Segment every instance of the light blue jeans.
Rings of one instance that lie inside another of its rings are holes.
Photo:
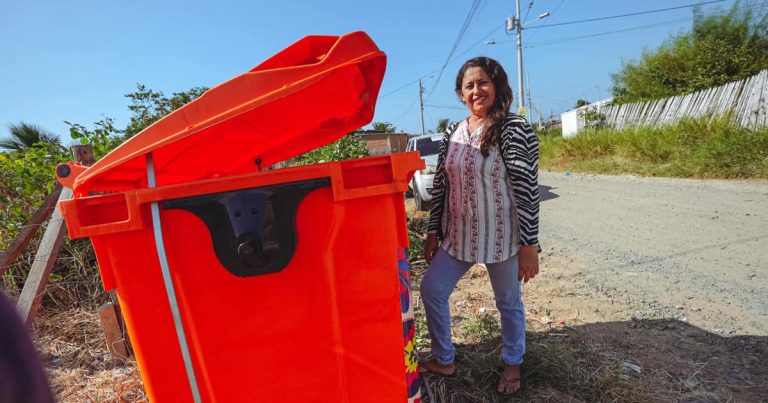
[[[451,340],[451,321],[448,300],[457,283],[473,264],[456,259],[439,247],[421,283],[420,290],[426,316],[431,342],[432,353],[440,364],[449,364],[455,360],[455,349]],[[486,265],[495,297],[496,305],[501,315],[502,351],[502,359],[507,364],[513,365],[522,363],[525,350],[525,311],[521,296],[521,283],[518,279],[518,259],[517,254],[506,261]]]

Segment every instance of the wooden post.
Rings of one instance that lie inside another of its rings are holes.
[[[73,160],[79,164],[85,166],[90,166],[95,163],[95,159],[93,153],[91,144],[87,144],[85,145],[75,145],[71,146],[72,156],[73,154]]]
[[[56,182],[52,191],[45,199],[41,206],[34,212],[20,232],[5,251],[0,256],[0,275],[3,275],[11,265],[15,262],[18,257],[26,248],[34,237],[34,236],[42,225],[51,215],[56,206],[55,204],[59,198],[62,188],[61,184]]]
[[[63,219],[58,210],[55,210],[47,226],[30,271],[23,287],[21,294],[17,303],[17,308],[25,325],[30,326],[33,318],[39,307],[41,298],[45,290],[48,278],[55,262],[66,228],[64,224]],[[65,200],[71,198],[72,192],[69,188],[64,188],[61,192],[58,200]]]
[[[39,247],[17,303],[17,308],[25,324],[29,327],[40,305],[41,298],[44,293],[50,274],[54,264],[66,230],[63,219],[58,210],[54,208],[53,215],[47,226]],[[71,150],[75,161],[85,165],[93,164],[94,160],[91,145],[74,145]],[[66,200],[72,197],[72,190],[65,187],[60,193],[57,201]]]
[[[115,360],[124,361],[128,358],[129,354],[126,341],[123,336],[122,328],[120,325],[119,310],[111,303],[106,303],[100,307],[98,312],[100,320],[105,336],[108,349]]]

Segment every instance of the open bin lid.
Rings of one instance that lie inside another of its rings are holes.
[[[373,117],[376,101],[385,70],[386,56],[364,32],[354,32],[340,36],[307,36],[245,73],[210,89],[197,99],[171,113],[127,141],[80,174],[71,182],[75,194],[87,194],[91,191],[121,191],[147,187],[146,155],[152,152],[158,185],[188,182],[201,179],[253,172],[329,143],[370,122]]]

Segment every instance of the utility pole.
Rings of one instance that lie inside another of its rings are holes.
[[[424,88],[422,86],[422,82],[420,78],[419,81],[419,96],[420,100],[421,118],[422,135],[427,134],[425,133],[424,118],[424,109],[423,96],[423,92]]]
[[[516,16],[512,16],[508,17],[506,27],[507,32],[516,31],[517,37],[518,78],[518,113],[524,116],[528,115],[525,106],[525,91],[523,83],[523,71],[522,38],[523,22],[521,19],[521,13],[520,0],[516,0]],[[539,14],[538,19],[542,19],[550,16],[549,11]],[[486,41],[486,44],[495,44],[494,40]]]
[[[538,107],[538,111],[539,125],[540,129],[543,128],[543,122],[541,108],[541,104],[539,100]]]
[[[518,112],[524,115],[526,115],[524,95],[525,96],[523,81],[523,66],[522,43],[522,28],[521,13],[520,0],[516,0],[516,17],[510,17],[513,27],[517,33],[517,48],[518,70],[518,94],[519,108]],[[508,29],[510,28],[508,24]]]
[[[533,117],[534,107],[531,98],[531,89],[530,78],[530,74],[526,74],[527,82],[527,91],[528,103],[529,109],[532,111],[528,114],[528,118],[529,122],[533,122]]]

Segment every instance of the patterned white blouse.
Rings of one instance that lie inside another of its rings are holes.
[[[516,254],[520,245],[538,245],[539,215],[539,199],[538,178],[539,146],[537,137],[525,119],[510,112],[501,125],[500,141],[498,147],[491,147],[488,157],[483,157],[479,149],[479,140],[482,130],[470,134],[466,121],[455,123],[448,127],[441,143],[436,172],[433,183],[430,217],[427,232],[436,234],[443,248],[458,259],[473,262],[491,263],[504,260]],[[449,150],[451,162],[448,168]]]
[[[451,191],[446,201],[448,208],[443,218],[446,231],[441,247],[458,260],[475,263],[492,263],[504,261],[515,255],[519,247],[519,226],[511,183],[498,147],[494,146],[489,149],[489,155],[485,158],[480,151],[480,146],[483,130],[482,126],[470,133],[468,123],[465,119],[459,125],[451,137],[445,162],[446,175],[449,187],[457,191]]]

